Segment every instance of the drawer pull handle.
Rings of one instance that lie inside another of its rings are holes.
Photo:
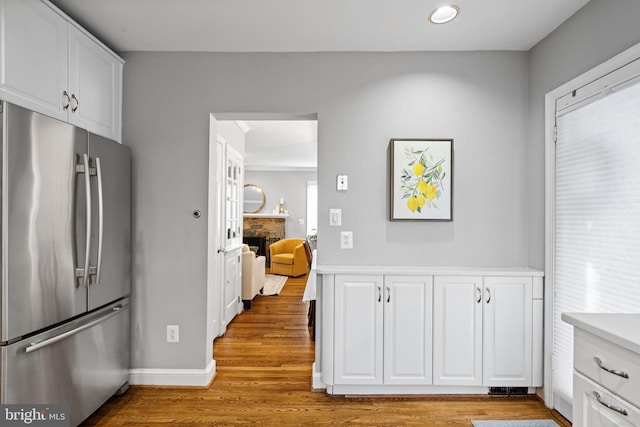
[[[603,406],[624,416],[628,416],[628,412],[625,409],[614,406],[602,401],[600,395],[597,391],[593,391],[593,396],[596,398],[597,402]]]
[[[619,376],[623,378],[628,379],[629,377],[628,373],[620,370],[616,370],[608,368],[602,365],[602,361],[599,357],[595,356],[594,360],[601,369],[614,375]]]

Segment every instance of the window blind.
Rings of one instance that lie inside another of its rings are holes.
[[[559,112],[556,119],[557,130],[555,184],[555,235],[552,378],[554,395],[572,402],[573,342],[573,328],[559,318],[563,312],[640,312],[640,83],[625,78],[624,84],[592,97],[593,101]]]

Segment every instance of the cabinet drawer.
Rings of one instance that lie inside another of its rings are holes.
[[[640,407],[640,355],[632,352],[580,329],[576,329],[574,343],[574,364],[575,370],[635,405]],[[601,362],[599,367],[597,359]],[[626,374],[627,378],[622,375]]]
[[[640,426],[640,409],[621,399],[579,373],[574,371],[574,385],[573,422],[575,426],[586,427],[605,427],[622,426],[629,427]]]

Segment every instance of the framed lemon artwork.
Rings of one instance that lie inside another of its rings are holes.
[[[390,221],[406,220],[452,221],[452,205],[453,139],[390,139]]]

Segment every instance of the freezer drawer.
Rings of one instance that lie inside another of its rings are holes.
[[[2,380],[0,387],[0,402],[4,404],[65,404],[69,406],[71,425],[77,425],[98,408],[124,384],[128,381],[129,351],[129,299],[124,299],[105,308],[47,332],[7,346],[0,347],[0,376]]]

